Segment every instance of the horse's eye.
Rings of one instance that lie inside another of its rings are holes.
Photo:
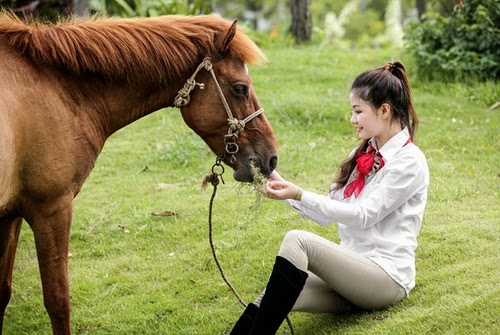
[[[232,88],[233,91],[236,95],[241,96],[247,96],[248,92],[248,87],[240,84],[241,85],[234,85]]]

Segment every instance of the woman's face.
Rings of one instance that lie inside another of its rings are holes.
[[[350,102],[352,113],[350,121],[355,127],[360,138],[365,139],[376,138],[384,134],[386,130],[386,123],[382,115],[382,107],[377,110],[356,94],[351,92],[350,97]]]

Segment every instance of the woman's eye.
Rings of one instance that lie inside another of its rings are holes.
[[[244,85],[236,85],[232,87],[233,92],[237,95],[242,96],[246,96],[248,92],[248,87]]]

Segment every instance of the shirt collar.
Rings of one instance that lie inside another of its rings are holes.
[[[374,148],[378,150],[386,162],[387,161],[391,160],[395,155],[407,142],[410,137],[408,128],[406,127],[399,132],[386,142],[380,150],[377,149],[376,142],[374,138],[369,139],[370,144],[372,144]]]

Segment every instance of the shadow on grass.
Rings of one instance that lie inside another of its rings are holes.
[[[393,332],[399,328],[398,334],[408,334],[403,329],[398,327],[407,311],[414,304],[408,299],[397,304],[381,310],[373,311],[365,311],[359,310],[343,314],[333,314],[323,313],[317,314],[294,312],[290,316],[294,329],[296,335],[301,335],[305,334],[310,335],[367,334],[397,334]],[[280,334],[291,334],[290,330],[285,322],[280,329]]]

